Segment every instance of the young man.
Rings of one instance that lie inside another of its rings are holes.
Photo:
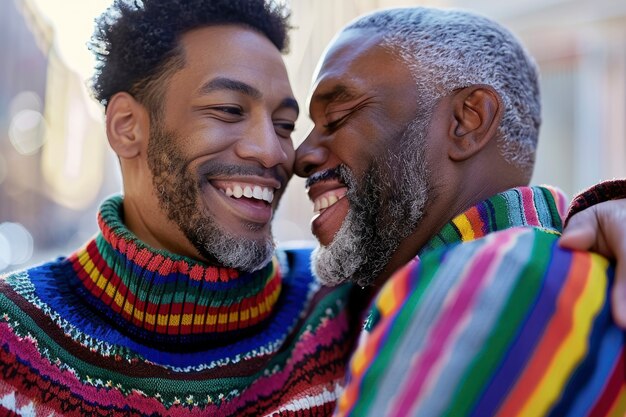
[[[93,88],[96,96],[105,106],[107,136],[120,161],[125,195],[105,200],[99,214],[100,233],[69,257],[3,277],[0,289],[0,412],[11,415],[208,416],[318,415],[332,413],[338,389],[359,323],[350,322],[350,312],[360,310],[347,305],[349,286],[331,290],[319,287],[308,270],[308,252],[289,252],[286,257],[290,268],[282,271],[274,252],[270,221],[292,172],[295,152],[290,138],[298,112],[281,55],[286,45],[286,13],[276,2],[259,0],[177,1],[145,0],[141,2],[118,1],[100,18],[91,46],[100,61]]]
[[[465,416],[622,415],[625,411],[623,360],[623,334],[611,320],[608,296],[612,285],[612,268],[604,258],[588,252],[574,252],[560,248],[558,242],[566,201],[556,189],[530,186],[540,120],[539,88],[536,66],[511,33],[490,20],[469,13],[421,8],[385,10],[360,18],[341,32],[328,49],[317,75],[309,109],[316,126],[297,151],[296,173],[308,178],[309,195],[319,213],[311,224],[320,245],[314,255],[316,273],[324,282],[335,284],[350,280],[362,285],[384,286],[376,297],[364,337],[351,361],[350,378],[339,404],[338,415],[370,416]]]

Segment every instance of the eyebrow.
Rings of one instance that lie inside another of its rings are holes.
[[[249,96],[254,99],[261,99],[263,95],[260,90],[244,82],[224,77],[217,77],[203,84],[198,91],[202,95],[206,95],[219,90],[225,90],[234,91]],[[286,97],[281,103],[280,108],[290,108],[294,110],[299,114],[299,106],[296,100],[291,97]]]
[[[254,87],[246,83],[236,80],[224,77],[217,77],[207,82],[200,88],[198,92],[203,95],[206,95],[219,90],[228,90],[238,92],[249,96],[255,99],[259,99],[262,97],[262,93]]]

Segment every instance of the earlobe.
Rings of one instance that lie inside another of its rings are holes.
[[[462,161],[471,157],[480,151],[497,136],[497,130],[501,120],[503,108],[499,95],[492,87],[483,85],[474,85],[457,91],[453,99],[453,121],[449,132],[451,139],[449,150],[449,157],[455,161]]]
[[[149,117],[146,108],[132,96],[125,92],[121,92],[114,95],[109,101],[106,112],[106,127],[107,135],[110,145],[119,158],[130,159],[139,155],[149,132]]]

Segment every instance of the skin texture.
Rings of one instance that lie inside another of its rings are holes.
[[[310,113],[316,126],[297,151],[296,171],[298,175],[316,178],[327,170],[342,166],[353,173],[358,183],[378,160],[397,154],[404,143],[400,138],[410,122],[424,128],[415,130],[411,139],[423,156],[423,166],[418,164],[408,168],[398,162],[389,166],[391,177],[400,173],[400,166],[427,179],[425,187],[407,190],[421,203],[419,209],[403,211],[376,225],[380,229],[390,228],[395,221],[397,239],[386,253],[376,245],[366,248],[366,253],[380,255],[381,271],[366,279],[356,278],[359,283],[380,285],[398,268],[412,259],[420,248],[453,216],[472,204],[503,190],[527,183],[530,173],[505,161],[497,147],[497,127],[502,117],[503,107],[496,92],[488,86],[479,85],[456,90],[432,103],[423,101],[407,68],[389,51],[379,46],[380,38],[368,29],[351,29],[341,33],[327,52],[317,75],[310,103]],[[354,207],[350,198],[344,198],[321,213],[312,223],[312,230],[321,243],[322,251],[331,247]],[[328,180],[312,184],[308,194],[313,201],[329,190],[343,185],[340,180]],[[380,191],[390,199],[399,191],[396,186]],[[335,277],[335,282],[354,279],[346,268],[344,276]],[[344,251],[341,256],[349,258],[349,251]],[[353,99],[347,99],[345,91],[349,91]],[[426,132],[419,138],[419,130]]]
[[[621,328],[626,329],[626,269],[624,262],[620,262],[626,252],[626,213],[624,206],[626,199],[602,202],[580,212],[572,217],[564,231],[559,243],[563,247],[576,250],[588,250],[597,252],[611,259],[618,259],[615,272],[616,280],[611,296],[611,304],[614,320]]]
[[[181,37],[180,44],[184,51],[185,65],[168,79],[163,102],[163,120],[151,120],[148,110],[127,93],[119,93],[112,97],[107,109],[107,133],[112,147],[120,158],[125,189],[124,214],[126,224],[140,239],[154,247],[216,264],[251,270],[261,268],[271,257],[273,246],[270,222],[279,199],[292,173],[294,152],[291,135],[298,111],[280,52],[264,36],[241,26],[225,25],[201,28],[188,32]],[[273,191],[274,198],[271,204],[261,199],[233,198],[226,195],[224,190],[237,184],[264,187]],[[244,249],[251,246],[258,248],[251,251]]]

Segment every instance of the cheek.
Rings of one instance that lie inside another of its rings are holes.
[[[296,162],[296,151],[291,140],[284,140],[284,142],[281,142],[281,148],[287,157],[287,159],[284,164],[286,170],[289,176],[293,174],[295,162]]]

